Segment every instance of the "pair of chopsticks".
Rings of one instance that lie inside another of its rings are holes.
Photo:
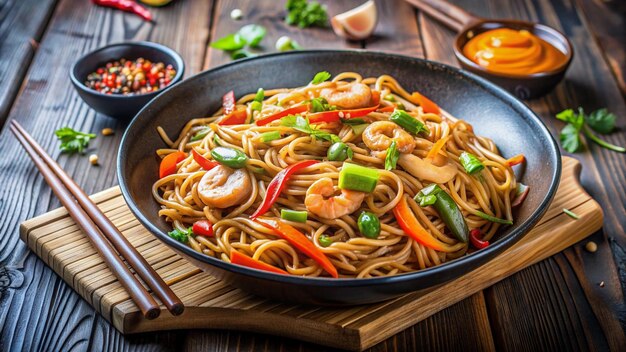
[[[153,319],[159,316],[160,312],[159,305],[146,289],[132,273],[127,265],[120,256],[121,255],[132,268],[165,305],[173,315],[180,315],[184,310],[184,305],[171,289],[105,215],[86,194],[24,129],[18,122],[11,120],[10,129],[24,148],[60,201],[80,228],[88,237],[95,248],[102,257],[110,269],[137,305],[146,319]]]

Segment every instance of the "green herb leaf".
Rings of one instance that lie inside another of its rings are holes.
[[[321,112],[335,110],[337,109],[336,106],[329,105],[326,99],[321,97],[316,98],[312,99],[309,102],[311,105],[313,112]]]
[[[318,84],[326,81],[330,79],[331,78],[331,74],[329,72],[325,71],[321,71],[316,74],[311,82],[311,84]]]
[[[388,170],[392,170],[396,168],[396,165],[399,158],[400,154],[397,148],[397,144],[395,140],[391,142],[391,144],[387,151],[387,153],[385,159],[385,169]]]
[[[281,125],[293,128],[301,132],[306,133],[318,139],[329,141],[334,143],[341,142],[341,139],[336,135],[311,127],[307,119],[299,115],[289,115],[282,118],[281,121]]]
[[[587,124],[595,131],[602,134],[606,134],[611,133],[614,129],[615,125],[616,117],[613,113],[608,112],[607,108],[603,108],[595,111],[588,115],[585,115],[584,119]]]
[[[250,47],[257,47],[267,33],[265,27],[258,25],[254,24],[250,24],[241,28],[237,33],[247,42]]]
[[[217,49],[228,51],[233,51],[238,50],[244,48],[247,43],[245,39],[239,34],[235,33],[236,34],[229,34],[211,43],[210,46]]]
[[[285,6],[288,12],[285,21],[290,25],[296,25],[302,28],[313,26],[325,27],[328,21],[328,17],[325,6],[321,5],[316,1],[307,2],[306,0],[288,0]]]
[[[211,128],[207,126],[208,127],[204,127],[195,134],[190,140],[191,141],[197,141],[203,139],[210,131],[211,133]]]
[[[579,130],[575,126],[571,124],[567,124],[560,132],[560,139],[563,149],[571,153],[574,153],[580,150],[582,144],[580,139]]]
[[[561,112],[556,115],[557,119],[558,119],[571,124],[578,130],[580,130],[584,122],[584,112],[582,108],[579,108],[579,112],[578,114],[573,111],[573,109],[567,109]]]
[[[86,133],[74,130],[69,127],[64,127],[60,129],[55,131],[55,134],[61,142],[60,148],[63,153],[73,153],[77,152],[82,153],[88,145],[90,140],[97,136],[94,134]]]
[[[233,51],[231,54],[231,58],[234,60],[236,60],[244,58],[253,57],[257,56],[257,54],[255,54],[244,49],[240,49],[240,50]]]
[[[189,228],[185,230],[181,230],[177,228],[172,231],[168,232],[168,235],[178,241],[183,243],[187,243],[188,241],[188,237],[192,235],[193,235],[192,227],[189,227]]]
[[[341,119],[341,122],[346,125],[353,126],[364,124],[368,124],[367,123],[364,119],[359,118],[356,118],[352,119]]]

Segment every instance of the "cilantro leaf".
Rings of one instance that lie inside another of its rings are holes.
[[[290,127],[304,133],[308,134],[317,139],[329,141],[334,143],[341,142],[341,139],[337,136],[331,133],[326,132],[315,128],[310,125],[308,119],[305,118],[299,115],[289,115],[282,118],[281,123],[282,126]]]
[[[560,139],[563,149],[571,153],[575,153],[580,149],[582,144],[580,139],[579,130],[575,126],[571,124],[567,124],[562,130],[560,134]]]
[[[265,36],[267,32],[265,27],[258,25],[254,24],[250,24],[241,28],[237,33],[247,42],[250,47],[257,47],[261,41]]]
[[[310,100],[311,107],[313,112],[321,112],[334,110],[338,109],[334,106],[329,105],[326,99],[321,97],[319,97]]]
[[[603,134],[607,134],[612,132],[615,126],[616,117],[615,114],[611,113],[605,108],[594,111],[588,115],[584,116],[584,119],[588,126],[597,132]]]
[[[55,134],[61,142],[60,148],[63,153],[73,153],[77,152],[82,153],[88,145],[90,140],[97,136],[94,134],[86,133],[74,130],[69,127],[64,127],[60,129],[55,131]]]
[[[321,71],[316,74],[311,82],[311,84],[318,84],[326,81],[331,78],[331,74],[329,72],[325,71]]]
[[[571,109],[567,109],[561,112],[556,115],[557,119],[558,119],[571,124],[578,130],[580,130],[584,121],[584,112],[582,108],[579,108],[579,113],[577,114]]]
[[[234,34],[229,34],[211,43],[210,46],[217,49],[228,51],[233,51],[241,49],[246,46],[247,42],[238,32]]]
[[[328,17],[325,6],[321,5],[316,1],[307,2],[307,0],[288,0],[285,6],[288,12],[284,22],[290,25],[296,25],[302,28],[313,26],[325,27],[328,21]]]
[[[192,235],[193,235],[192,227],[190,227],[185,230],[181,230],[177,228],[172,231],[168,232],[168,235],[179,242],[186,243],[188,242],[188,237]]]
[[[392,141],[391,145],[390,146],[387,151],[387,153],[385,159],[385,169],[388,170],[392,170],[396,168],[396,165],[399,158],[400,154],[397,148],[397,144],[396,141]]]

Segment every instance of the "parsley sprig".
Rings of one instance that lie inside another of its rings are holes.
[[[320,4],[316,1],[307,2],[307,0],[288,0],[285,6],[288,12],[284,22],[290,25],[296,25],[301,28],[305,28],[311,26],[326,27],[328,22],[328,17],[326,7]]]
[[[582,133],[600,146],[613,151],[625,153],[626,148],[614,145],[601,139],[592,132],[592,130],[602,134],[607,134],[613,131],[615,126],[616,116],[605,109],[595,111],[588,115],[585,114],[583,108],[579,107],[577,113],[572,109],[567,109],[555,115],[558,119],[568,123],[560,132],[560,139],[563,149],[573,154],[582,149],[582,142],[580,134]]]
[[[56,130],[55,134],[61,142],[60,148],[63,153],[83,153],[88,146],[90,140],[97,137],[94,134],[77,131],[69,127],[63,127],[63,128]]]
[[[210,44],[211,47],[229,52],[234,60],[247,57],[255,56],[256,54],[249,52],[245,47],[253,48],[257,48],[267,32],[266,28],[262,26],[254,24],[251,24],[244,26],[236,33],[232,33],[218,39]]]
[[[177,228],[172,231],[168,232],[168,235],[178,241],[183,243],[187,243],[188,241],[188,237],[192,235],[193,235],[192,227],[190,227],[185,230],[181,230]]]

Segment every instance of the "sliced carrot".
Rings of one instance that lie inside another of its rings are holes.
[[[240,253],[233,249],[230,254],[230,259],[232,264],[242,265],[247,267],[265,271],[286,275],[289,275],[289,273],[281,269],[261,261],[252,258],[244,254]]]
[[[392,105],[391,106],[387,106],[382,108],[380,108],[376,111],[381,112],[393,112],[395,110],[396,106]]]
[[[419,243],[423,245],[438,251],[445,251],[447,246],[446,244],[433,237],[419,222],[409,207],[405,197],[402,197],[399,203],[393,209],[394,215],[399,225],[405,233]]]
[[[314,245],[307,237],[292,226],[277,220],[265,218],[258,218],[254,220],[269,229],[273,230],[275,235],[286,240],[303,253],[315,261],[334,278],[338,278],[338,274],[337,270],[332,263],[321,250]]]
[[[525,156],[522,154],[518,154],[520,155],[517,155],[508,159],[507,158],[506,164],[509,166],[513,166],[521,163],[525,161]]]
[[[413,91],[412,96],[418,103],[422,108],[425,113],[431,113],[440,114],[440,109],[437,104],[418,92],[414,92]]]
[[[181,151],[177,151],[167,155],[163,158],[160,164],[159,171],[159,177],[162,178],[171,175],[177,171],[176,167],[178,163],[187,157],[187,154]]]
[[[372,106],[377,105],[379,105],[380,101],[380,92],[375,90],[372,90],[371,93],[371,98],[370,102]]]
[[[432,160],[442,149],[450,138],[450,136],[447,136],[447,137],[439,139],[433,146],[429,151],[426,157],[427,159],[431,159]]]

